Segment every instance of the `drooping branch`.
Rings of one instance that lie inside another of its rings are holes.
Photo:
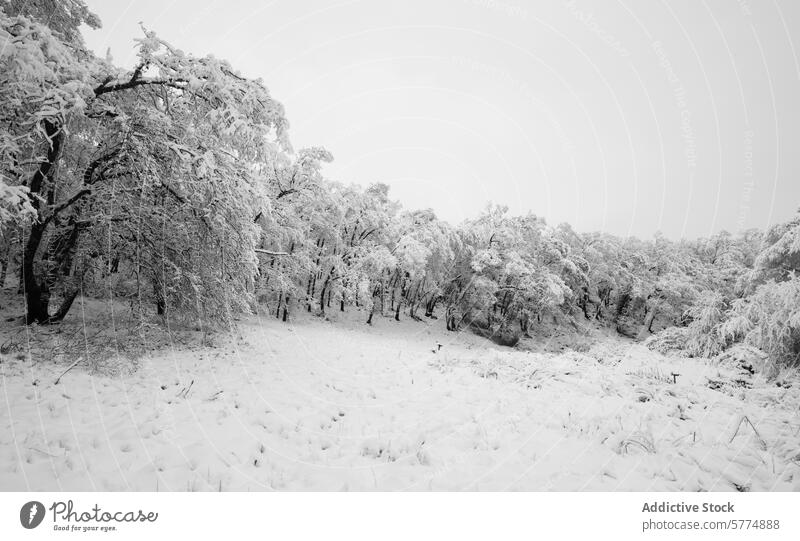
[[[44,224],[48,223],[52,220],[61,212],[76,202],[83,197],[91,192],[91,188],[86,187],[80,190],[68,199],[55,207],[52,211],[50,215],[44,220]]]
[[[92,161],[85,170],[83,176],[83,187],[70,197],[53,208],[50,213],[43,222],[43,226],[51,221],[59,214],[87,195],[92,192],[91,186],[97,182],[99,178],[104,177],[103,173],[106,165],[119,153],[120,148],[118,147]]]
[[[111,81],[101,83],[94,90],[94,94],[98,97],[104,94],[124,90],[135,88],[140,86],[151,85],[165,86],[183,90],[188,80],[178,78],[172,79],[150,78],[133,78],[127,81],[110,84]]]

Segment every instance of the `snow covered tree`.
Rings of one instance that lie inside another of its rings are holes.
[[[797,366],[800,362],[800,212],[795,217],[788,222],[776,225],[769,229],[763,237],[763,250],[755,259],[750,285],[753,293],[735,300],[726,320],[719,329],[727,341],[741,340],[764,351],[776,366]]]
[[[566,310],[574,293],[561,277],[579,269],[569,259],[570,250],[541,219],[531,215],[516,217],[507,217],[507,207],[489,207],[480,217],[464,224],[462,228],[462,248],[457,257],[454,279],[447,285],[448,329],[456,330],[464,323],[501,343],[514,344],[528,329],[532,319],[538,320],[547,313],[555,315]]]
[[[692,306],[685,312],[690,320],[687,330],[687,341],[684,348],[690,355],[709,358],[719,354],[727,345],[726,340],[722,333],[722,325],[724,321],[727,308],[726,301],[722,294],[714,291],[706,290],[699,295]]]
[[[785,280],[794,274],[800,272],[800,210],[794,218],[785,223],[775,225],[768,230],[764,236],[763,241],[764,248],[755,260],[756,279],[766,279]]]
[[[1,0],[0,7],[8,16],[23,16],[29,19],[40,21],[61,37],[66,42],[82,46],[83,42],[79,27],[84,24],[92,28],[100,28],[101,24],[99,18],[90,11],[83,0]]]
[[[764,351],[776,366],[800,366],[800,278],[793,275],[782,282],[769,281],[758,286],[752,295],[735,301],[728,320],[719,328],[723,338],[729,341],[743,341]]]
[[[240,77],[227,63],[211,57],[196,58],[173,48],[148,30],[138,42],[139,62],[133,70],[122,70],[94,57],[63,27],[57,31],[22,15],[14,16],[0,15],[0,38],[7,43],[0,54],[0,101],[4,104],[0,136],[4,183],[25,188],[35,217],[26,232],[22,261],[22,279],[29,322],[49,323],[64,318],[80,288],[84,275],[107,258],[126,257],[142,292],[142,281],[152,280],[153,294],[160,310],[174,301],[198,317],[219,318],[231,304],[241,307],[240,284],[255,273],[255,244],[258,239],[253,207],[267,197],[263,180],[254,175],[255,165],[269,159],[269,141],[288,148],[283,110],[261,83]],[[65,25],[88,20],[78,6]],[[107,238],[106,246],[117,247],[117,255],[98,250],[98,239]],[[51,311],[51,294],[61,297],[58,307]],[[202,250],[191,250],[202,239]],[[243,249],[224,251],[234,244]]]

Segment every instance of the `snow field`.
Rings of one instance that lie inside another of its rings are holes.
[[[439,324],[382,320],[373,327],[345,321],[332,323],[315,319],[288,325],[269,319],[253,318],[240,324],[239,338],[217,348],[177,349],[141,360],[139,371],[114,377],[94,375],[78,366],[53,383],[65,367],[3,357],[0,429],[0,487],[4,490],[175,490],[179,491],[312,490],[800,490],[800,386],[778,387],[754,375],[740,385],[738,371],[703,360],[665,357],[634,343],[607,336],[583,352],[541,353],[506,349],[466,333],[446,333]]]

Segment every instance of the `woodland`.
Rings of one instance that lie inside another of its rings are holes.
[[[488,205],[480,215],[456,225],[438,219],[432,210],[408,210],[393,200],[386,185],[357,186],[326,180],[323,166],[334,158],[324,147],[293,149],[285,110],[261,80],[247,79],[222,58],[194,56],[178,49],[143,26],[136,65],[126,70],[88,50],[81,36],[81,26],[98,27],[100,22],[81,0],[3,1],[0,5],[0,279],[6,304],[18,299],[24,324],[41,328],[59,325],[80,298],[113,299],[125,304],[133,320],[159,326],[172,321],[211,330],[228,328],[240,315],[259,311],[285,322],[302,313],[323,317],[334,312],[359,312],[364,325],[374,325],[379,318],[436,320],[449,331],[470,331],[511,347],[545,324],[573,328],[589,321],[664,351],[679,351],[686,356],[711,358],[734,346],[750,348],[777,368],[798,366],[800,355],[800,215],[762,231],[719,232],[707,238],[672,240],[658,234],[649,239],[621,238],[604,232],[577,232],[568,224],[552,225],[534,214],[513,216],[502,206]]]

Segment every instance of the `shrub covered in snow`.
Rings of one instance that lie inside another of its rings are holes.
[[[720,327],[725,317],[725,300],[720,293],[712,291],[706,291],[701,294],[693,305],[686,313],[691,320],[686,332],[687,338],[686,349],[689,355],[709,358],[721,352],[726,345],[726,341],[720,332]]]
[[[645,340],[644,345],[649,349],[666,355],[673,354],[684,354],[687,348],[688,330],[683,327],[670,327],[659,332],[651,336]]]
[[[741,341],[756,347],[768,354],[771,360],[780,366],[797,366],[800,362],[800,279],[794,277],[784,282],[768,282],[759,286],[753,295],[735,302],[732,311],[731,318],[722,325],[721,332],[726,339]]]
[[[744,344],[736,344],[714,358],[714,362],[722,366],[739,370],[748,373],[762,373],[768,377],[772,376],[776,373],[774,364],[770,363],[767,355],[762,351],[752,346]]]

